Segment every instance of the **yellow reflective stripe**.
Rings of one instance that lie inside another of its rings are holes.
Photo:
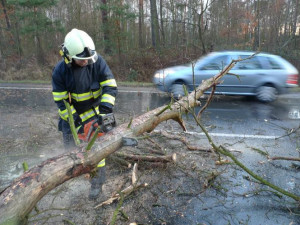
[[[68,117],[68,113],[67,109],[61,111],[59,108],[58,112],[61,118],[67,121]],[[71,111],[73,115],[76,111],[73,105],[71,105]]]
[[[55,101],[59,101],[65,99],[69,98],[68,97],[68,95],[67,91],[63,91],[65,92],[52,92],[54,100]]]
[[[104,81],[99,84],[102,86],[117,87],[117,85],[115,79],[110,79],[105,81]]]
[[[94,109],[91,109],[87,111],[81,114],[80,113],[80,117],[82,121],[83,122],[94,116],[95,116],[95,114],[93,110]],[[96,107],[95,109],[97,114],[99,114],[99,107]]]
[[[103,94],[101,98],[101,102],[106,102],[111,104],[114,105],[115,101],[115,97],[112,96],[108,94]]]
[[[101,91],[103,90],[100,89],[98,90],[93,92],[93,95],[95,99],[97,98],[101,95]]]
[[[73,93],[71,94],[72,98],[73,99],[74,99],[78,102],[88,100],[92,98],[93,98],[93,94],[91,92],[87,92],[85,93],[79,94]]]
[[[98,164],[97,167],[104,167],[105,165],[105,159],[101,160]]]

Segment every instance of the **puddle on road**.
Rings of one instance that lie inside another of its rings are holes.
[[[288,118],[291,119],[299,119],[300,121],[300,108],[296,108],[295,106],[292,106],[289,110],[288,114]]]

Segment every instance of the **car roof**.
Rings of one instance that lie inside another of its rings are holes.
[[[211,52],[211,54],[225,54],[229,55],[244,54],[251,55],[257,53],[257,55],[262,55],[277,56],[277,55],[271,53],[263,52],[248,51],[246,50],[225,50],[223,51],[219,51]]]

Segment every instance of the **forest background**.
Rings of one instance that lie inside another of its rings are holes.
[[[245,50],[262,51],[277,54],[287,59],[300,69],[300,45],[299,0],[0,0],[0,80],[39,80],[50,81],[52,69],[61,58],[59,54],[60,47],[66,34],[73,28],[83,29],[93,38],[98,52],[105,58],[112,70],[117,80],[133,82],[151,82],[154,71],[164,67],[190,62],[212,51],[227,50]]]

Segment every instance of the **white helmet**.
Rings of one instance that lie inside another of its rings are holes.
[[[66,61],[72,62],[72,59],[83,60],[88,60],[88,64],[91,64],[97,61],[98,57],[98,56],[95,50],[95,46],[93,41],[91,37],[85,32],[81,30],[76,29],[72,29],[65,37],[64,42],[62,49],[64,57],[67,57],[67,61],[66,58],[65,61],[68,65],[68,62]]]

